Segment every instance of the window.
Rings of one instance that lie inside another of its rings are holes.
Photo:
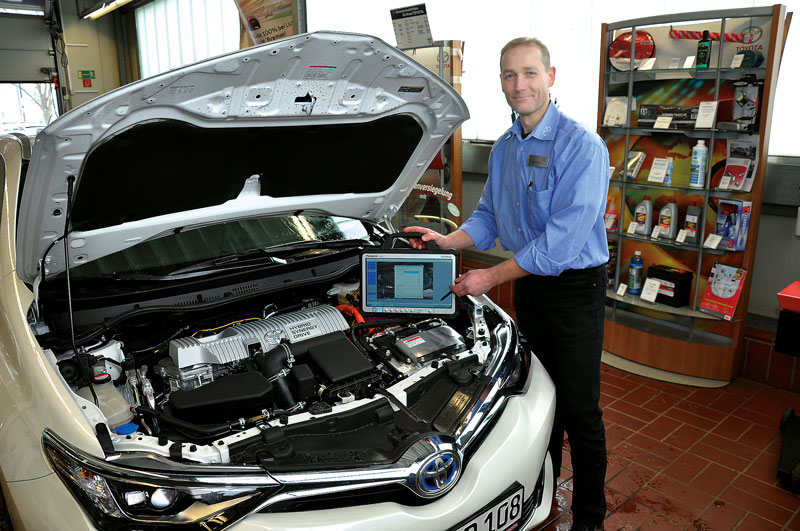
[[[55,86],[51,83],[0,83],[0,133],[11,132],[19,132],[32,137],[57,117],[58,111]]]
[[[239,13],[234,0],[155,0],[135,10],[135,17],[141,77],[146,78],[181,66],[239,49]]]
[[[499,52],[506,42],[517,36],[536,36],[547,44],[556,70],[556,82],[551,91],[561,110],[594,129],[597,119],[597,89],[599,70],[600,27],[602,23],[672,13],[742,8],[765,5],[761,2],[734,0],[709,0],[701,5],[687,0],[677,0],[667,3],[588,0],[575,0],[568,2],[533,2],[526,0],[495,0],[489,3],[472,0],[427,0],[426,5],[434,40],[458,39],[465,42],[462,82],[462,93],[472,116],[462,127],[463,139],[495,140],[510,124],[510,111],[499,88]],[[415,2],[399,3],[395,0],[357,0],[344,10],[340,3],[327,0],[307,0],[308,31],[341,30],[372,34],[392,44],[396,43],[389,10]],[[791,90],[800,80],[800,62],[787,60],[800,54],[800,45],[792,34],[800,30],[790,30],[785,49],[774,106],[770,154],[800,155],[800,146],[792,140],[798,115]],[[800,9],[800,0],[784,0],[788,12]]]

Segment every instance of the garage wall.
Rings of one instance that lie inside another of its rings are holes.
[[[0,14],[0,82],[32,82],[49,81],[48,75],[41,72],[40,68],[54,68],[55,64],[51,51],[51,43],[48,30],[42,17],[36,17]]]
[[[60,2],[61,14],[68,61],[66,73],[62,72],[62,79],[66,78],[68,90],[67,109],[73,108],[115,88],[120,87],[120,81],[113,16],[109,14],[94,20],[79,19],[76,2],[67,0]],[[91,86],[85,87],[82,79],[78,78],[78,71],[94,70],[95,78],[90,80]]]

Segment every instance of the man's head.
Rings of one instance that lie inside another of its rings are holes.
[[[523,128],[527,133],[540,121],[546,110],[549,99],[549,88],[553,85],[555,78],[555,68],[551,66],[549,52],[546,46],[537,39],[533,38],[518,38],[511,41],[502,48],[500,60],[501,74],[501,86],[509,104],[521,117],[523,124]]]

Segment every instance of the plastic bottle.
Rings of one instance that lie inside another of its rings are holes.
[[[640,203],[635,207],[634,214],[634,219],[637,224],[635,232],[637,234],[646,235],[650,235],[652,228],[652,224],[653,214],[651,197],[647,194]]]
[[[608,202],[606,211],[604,216],[605,224],[607,230],[612,231],[616,231],[618,227],[618,211],[616,207],[615,200],[616,199],[612,198]]]
[[[711,41],[709,37],[709,31],[704,29],[702,38],[698,41],[696,59],[696,68],[709,68],[710,57],[711,55]]]
[[[675,239],[678,228],[678,212],[675,198],[669,198],[667,204],[661,208],[659,215],[660,237],[668,239]]]
[[[708,149],[705,145],[705,141],[701,139],[692,150],[691,170],[689,188],[704,188],[705,184],[705,178],[708,154]]]
[[[673,163],[673,159],[674,158],[670,157],[668,166],[663,183],[666,186],[671,186],[672,184]]]
[[[628,292],[635,294],[640,293],[643,285],[643,258],[640,250],[636,250],[630,260],[628,272]]]
[[[700,235],[699,232],[700,224],[702,221],[702,211],[701,207],[697,206],[695,202],[691,200],[688,205],[683,227],[686,231],[685,243],[698,243]]]

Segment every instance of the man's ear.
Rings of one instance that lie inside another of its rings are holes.
[[[551,66],[548,72],[549,79],[548,86],[548,87],[552,87],[554,83],[556,74],[556,68],[553,66]]]

